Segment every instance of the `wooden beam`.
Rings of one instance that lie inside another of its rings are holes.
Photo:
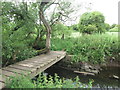
[[[0,73],[1,77],[0,75],[0,83],[3,87],[6,79],[7,78],[8,78],[12,76],[21,75],[29,76],[31,78],[35,77],[37,75],[45,70],[57,62],[61,60],[66,56],[66,52],[62,51],[51,51],[45,54],[40,55],[32,58],[27,59],[23,61],[21,61],[15,64],[7,66],[8,67],[2,68],[2,73]],[[3,88],[2,86],[1,88]]]

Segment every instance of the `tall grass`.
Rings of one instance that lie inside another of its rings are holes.
[[[118,41],[118,37],[116,35],[102,34],[97,34],[93,35],[86,35],[76,38],[66,38],[63,40],[56,38],[57,39],[52,39],[52,50],[63,50],[67,51],[68,54],[74,55],[73,60],[71,61],[75,62],[84,61],[84,62],[88,61],[94,63],[101,63],[105,62],[106,58],[106,57],[110,56],[111,57],[115,55],[116,53],[117,55],[119,51],[120,52],[119,48],[118,47],[119,43]]]

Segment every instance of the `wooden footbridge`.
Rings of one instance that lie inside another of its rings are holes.
[[[7,66],[7,67],[0,69],[0,89],[4,87],[5,87],[5,85],[6,79],[10,77],[10,76],[23,75],[30,76],[28,77],[32,78],[37,75],[41,72],[42,72],[54,64],[62,59],[66,56],[66,52],[62,51],[50,51],[49,53],[40,55],[32,58],[26,59],[28,60],[21,61],[15,64]]]

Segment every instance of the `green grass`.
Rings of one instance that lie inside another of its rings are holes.
[[[106,62],[106,57],[111,57],[115,55],[113,54],[118,54],[119,50],[120,51],[118,47],[119,43],[118,44],[118,39],[117,35],[110,35],[106,33],[107,34],[100,34],[90,35],[86,35],[76,38],[66,38],[63,40],[57,38],[53,39],[52,40],[52,50],[63,50],[67,51],[68,54],[74,55],[73,60],[72,58],[72,62],[77,62],[82,61],[87,62],[98,63],[102,63]]]
[[[47,76],[42,74],[40,74],[38,78],[36,79],[38,80],[31,80],[30,78],[23,76],[15,77],[11,78],[11,79],[10,83],[7,83],[7,88],[91,88],[92,86],[92,82],[93,82],[91,79],[87,85],[85,84],[80,83],[80,81],[78,77],[77,76],[74,80],[68,79],[60,79],[60,77],[56,74],[53,76],[49,76],[51,75]]]

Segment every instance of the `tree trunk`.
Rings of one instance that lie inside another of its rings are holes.
[[[63,33],[61,39],[63,39],[63,41],[65,37]]]
[[[46,20],[44,16],[43,10],[40,8],[39,11],[39,15],[40,19],[43,23],[45,27],[47,32],[46,35],[46,50],[47,48],[49,52],[50,51],[50,47],[51,47],[50,43],[51,33],[51,28],[47,21]]]

